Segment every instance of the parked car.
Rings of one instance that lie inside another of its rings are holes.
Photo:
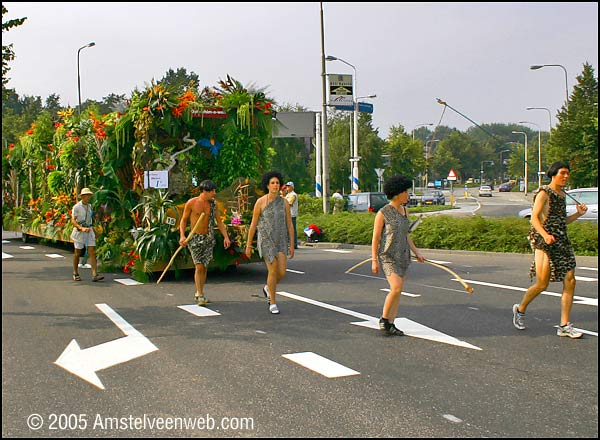
[[[492,197],[493,193],[493,192],[491,187],[487,185],[482,185],[481,187],[480,185],[478,196],[481,197]]]
[[[512,190],[513,186],[510,182],[506,182],[501,184],[498,186],[498,191],[501,192],[509,192]]]
[[[411,192],[409,194],[408,206],[416,206],[421,202],[422,198],[422,196],[421,195],[417,195]]]
[[[421,200],[423,205],[445,205],[445,197],[442,191],[438,190],[426,190],[423,195]]]
[[[575,200],[580,203],[584,203],[587,206],[588,210],[585,214],[577,219],[578,220],[598,221],[598,190],[597,186],[592,188],[580,188],[567,191],[569,195],[566,199],[566,203],[567,215],[570,215],[576,212],[576,204]],[[532,208],[526,208],[518,212],[519,217],[530,219],[531,217]]]
[[[384,206],[390,202],[384,192],[364,192],[351,194],[346,196],[347,206],[348,211],[355,212],[377,212]]]

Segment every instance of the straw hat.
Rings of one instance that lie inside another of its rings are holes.
[[[93,193],[90,188],[89,188],[86,187],[82,189],[80,193],[81,196],[89,194],[90,195],[94,194]]]

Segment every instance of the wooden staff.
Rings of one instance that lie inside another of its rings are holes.
[[[424,262],[433,266],[442,269],[446,271],[455,277],[458,282],[464,287],[466,291],[470,294],[474,293],[473,288],[467,283],[454,271],[446,266],[432,261],[424,258]],[[353,266],[344,273],[350,273],[355,269],[373,260],[369,258]]]
[[[184,244],[188,243],[194,234],[197,234],[202,220],[205,216],[205,214],[203,211],[200,216],[196,222],[194,226],[186,238]],[[184,247],[184,245],[180,245],[171,258],[168,264],[160,277],[157,282],[158,285],[170,267],[173,263],[177,255]]]

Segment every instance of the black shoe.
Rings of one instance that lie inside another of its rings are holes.
[[[382,331],[388,336],[403,336],[404,332],[399,329],[396,328],[394,324],[389,322],[387,318],[381,318],[379,321],[379,326],[381,331]]]
[[[399,329],[396,328],[394,324],[390,324],[389,326],[385,331],[388,336],[404,336],[404,332]]]

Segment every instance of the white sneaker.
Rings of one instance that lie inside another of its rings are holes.
[[[524,323],[525,314],[518,311],[518,304],[514,304],[512,309],[513,313],[513,324],[516,328],[520,330],[524,330],[526,327]]]
[[[573,330],[573,324],[570,322],[563,326],[558,326],[557,333],[557,335],[562,337],[564,336],[569,337],[573,339],[577,339],[582,337],[583,333],[575,330],[574,328]]]
[[[269,306],[269,310],[271,314],[279,314],[280,312],[277,306],[277,304],[272,304]]]

